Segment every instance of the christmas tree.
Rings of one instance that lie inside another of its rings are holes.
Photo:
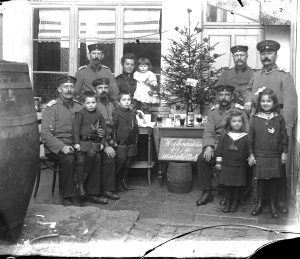
[[[211,66],[220,55],[220,54],[213,53],[215,45],[211,46],[208,38],[203,38],[201,43],[199,41],[199,37],[203,30],[197,26],[191,30],[190,17],[191,9],[187,9],[189,21],[188,26],[181,29],[175,26],[175,30],[180,34],[180,40],[171,40],[170,48],[168,50],[168,54],[163,56],[163,58],[165,65],[162,69],[163,81],[161,88],[160,95],[162,102],[178,109],[186,109],[186,108],[190,99],[194,105],[199,105],[200,107],[213,101],[215,97],[215,94],[212,88],[217,82],[219,76],[223,69],[215,69]],[[193,86],[188,82],[193,81],[196,83]]]

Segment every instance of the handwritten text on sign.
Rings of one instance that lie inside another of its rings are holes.
[[[161,138],[160,144],[159,155],[159,160],[168,160],[173,161],[171,160],[180,161],[196,161],[198,157],[202,150],[202,139],[186,138]]]

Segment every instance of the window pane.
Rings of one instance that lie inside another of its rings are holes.
[[[58,97],[57,87],[58,81],[59,78],[63,76],[63,74],[56,74],[38,73],[33,75],[34,95],[37,96],[42,97],[42,103],[45,103],[49,101]]]
[[[155,74],[160,73],[161,63],[161,44],[159,43],[128,43],[124,44],[124,53],[130,52],[136,54],[137,58],[144,57],[148,58],[150,61],[153,67],[153,71],[151,72],[157,73]]]
[[[115,48],[115,44],[111,43],[109,43],[103,44],[105,43],[99,45],[102,45],[104,54],[104,58],[102,62],[102,64],[103,64],[111,69],[114,74],[114,66]],[[95,42],[90,43],[88,42],[86,43],[82,42],[80,43],[80,47],[78,50],[78,67],[89,64],[88,53],[87,45],[94,43]]]
[[[41,42],[33,41],[33,71],[56,71],[69,72],[69,42]]]
[[[130,41],[138,39],[143,41],[160,42],[161,22],[161,9],[125,9],[124,16],[124,36],[125,40]]]
[[[69,39],[69,17],[70,13],[69,10],[59,10],[39,9],[34,9],[34,29],[33,31],[34,39],[38,39],[42,40],[49,39]]]
[[[207,5],[206,22],[216,22],[239,23],[258,23],[260,15],[260,5],[259,1],[247,0],[243,0],[243,8],[238,1],[228,0],[221,0],[223,1],[215,0],[207,0]]]
[[[92,39],[98,42],[109,40],[114,42],[115,40],[116,25],[115,20],[115,9],[104,9],[100,10],[79,10],[79,28],[78,33],[79,33],[78,37],[82,40],[83,39]]]

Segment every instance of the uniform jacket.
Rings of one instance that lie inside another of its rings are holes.
[[[285,120],[288,135],[290,135],[293,126],[296,120],[297,116],[297,94],[293,78],[290,73],[285,72],[281,70],[276,65],[267,71],[262,69],[255,71],[252,78],[249,83],[248,89],[249,93],[247,101],[251,101],[256,104],[257,102],[258,95],[254,95],[260,87],[266,87],[272,89],[276,94],[279,102],[283,107],[283,116]]]
[[[247,98],[247,95],[249,95],[249,93],[247,89],[249,82],[253,75],[254,70],[249,67],[250,66],[246,66],[240,70],[237,70],[235,67],[230,69],[226,69],[224,70],[219,78],[217,85],[231,85],[235,87],[235,91],[241,94],[241,96],[242,96],[244,103]]]
[[[75,90],[74,95],[78,95],[81,96],[83,92],[89,90],[94,92],[94,88],[92,84],[92,81],[98,78],[100,78],[104,77],[109,78],[110,83],[109,84],[109,97],[115,105],[116,102],[117,104],[117,97],[119,92],[111,70],[107,67],[103,65],[99,65],[98,68],[91,63],[89,65],[81,67],[76,73],[75,76],[77,80],[75,84]]]
[[[218,142],[221,136],[225,133],[225,129],[226,121],[232,111],[237,111],[241,112],[243,117],[244,117],[246,131],[248,131],[249,127],[249,120],[247,115],[244,110],[244,107],[238,104],[236,104],[232,103],[228,109],[224,110],[220,109],[219,105],[216,105],[212,107],[208,114],[208,121],[205,125],[203,135],[203,148],[207,146],[211,146],[215,147],[215,146]]]
[[[76,101],[72,102],[70,107],[60,98],[50,101],[47,105],[46,109],[43,111],[42,115],[41,136],[41,140],[44,144],[46,153],[52,152],[58,154],[65,145],[74,145],[72,134],[72,125],[75,113],[82,109],[82,106]]]
[[[123,73],[119,75],[115,78],[119,91],[120,92],[127,92],[131,93],[132,98],[133,96],[137,86],[137,79],[136,81],[133,77],[133,74],[132,74]]]
[[[91,137],[92,136],[97,137],[97,129],[95,128],[97,120],[104,131],[105,132],[106,132],[106,128],[105,121],[101,113],[97,110],[90,112],[84,108],[75,114],[75,118],[73,122],[73,132],[74,144],[80,144],[80,151],[87,152],[91,147],[91,145],[93,145],[92,141],[84,141],[80,140],[80,137],[83,136]],[[105,145],[106,143],[106,136],[104,136],[101,141],[101,144]]]
[[[112,137],[112,136],[113,118],[115,112],[115,108],[113,104],[112,103],[108,101],[104,101],[100,100],[97,104],[97,105],[96,109],[101,113],[104,118],[106,126],[106,135],[108,139],[107,138],[108,142]]]

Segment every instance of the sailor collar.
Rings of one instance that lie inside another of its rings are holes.
[[[247,135],[247,133],[245,132],[230,132],[230,131],[226,134],[234,141],[235,141],[242,138],[243,137]]]
[[[266,113],[260,112],[254,115],[255,116],[266,120],[270,120],[274,118],[275,117],[279,116],[279,114],[273,112],[271,113]]]

